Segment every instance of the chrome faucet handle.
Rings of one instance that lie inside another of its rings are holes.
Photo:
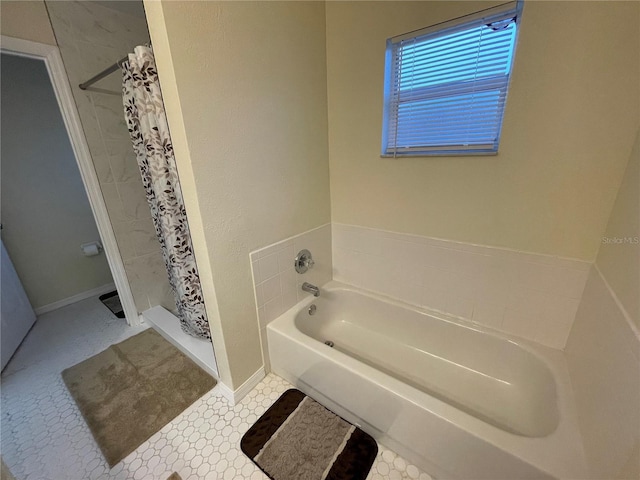
[[[309,250],[304,249],[299,252],[294,261],[295,269],[297,273],[301,274],[305,273],[309,269],[313,267],[315,263]]]

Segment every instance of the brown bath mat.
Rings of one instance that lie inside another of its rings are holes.
[[[148,329],[62,372],[63,379],[110,466],[114,466],[213,387],[216,382],[213,378],[152,329]]]
[[[241,449],[270,479],[277,480],[319,479],[338,480],[364,480],[367,476],[378,451],[377,444],[372,437],[335,414],[298,390],[290,389],[283,394],[257,421],[241,439]]]

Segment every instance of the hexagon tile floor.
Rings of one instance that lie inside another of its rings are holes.
[[[3,459],[17,480],[165,479],[176,470],[184,480],[207,479],[264,479],[268,478],[239,450],[240,439],[252,423],[291,385],[271,373],[237,405],[231,408],[215,387],[144,443],[134,452],[110,470],[60,376],[61,371],[146,328],[128,327],[123,320],[112,315],[96,298],[83,301],[41,316],[2,375],[1,451]],[[379,446],[379,453],[367,480],[394,479],[410,479],[431,480],[428,475],[383,446]]]

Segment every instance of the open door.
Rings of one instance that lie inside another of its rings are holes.
[[[36,316],[3,243],[0,239],[1,250],[0,263],[0,344],[1,369],[4,368],[35,322]]]

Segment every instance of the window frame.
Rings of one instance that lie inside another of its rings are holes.
[[[382,129],[381,157],[457,156],[497,155],[498,151],[508,92],[517,46],[517,41],[524,0],[516,0],[424,28],[387,39],[385,58],[384,98]],[[473,28],[482,23],[486,25],[507,19],[512,15],[515,26],[513,45],[510,55],[508,72],[503,75],[496,75],[472,81],[462,80],[426,86],[411,90],[407,95],[415,102],[439,98],[453,97],[467,93],[497,91],[499,97],[504,97],[497,124],[497,134],[493,143],[472,146],[454,145],[389,146],[390,123],[394,119],[398,125],[398,108],[408,100],[402,101],[400,89],[392,92],[399,62],[396,57],[399,43],[422,37],[421,42],[426,38],[432,39]]]

